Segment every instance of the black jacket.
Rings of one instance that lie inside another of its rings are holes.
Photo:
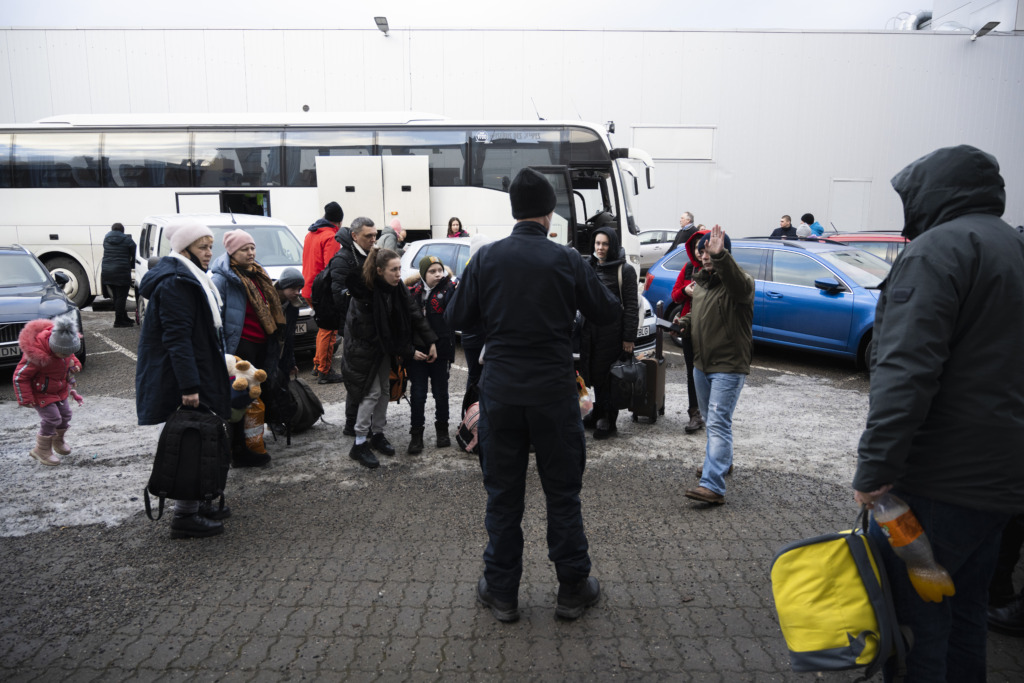
[[[460,282],[457,295],[447,311],[448,324],[455,330],[480,324],[486,336],[480,390],[510,405],[534,405],[553,402],[576,392],[570,334],[576,310],[580,310],[594,324],[613,323],[617,318],[618,301],[576,251],[549,241],[543,226],[530,220],[515,224],[510,236],[482,247],[470,261]]]
[[[136,252],[136,244],[131,236],[127,233],[111,230],[105,236],[103,242],[103,255],[101,263],[101,280],[103,285],[122,286],[131,286],[131,272],[134,267]]]
[[[408,289],[411,297],[424,316],[431,329],[437,337],[436,346],[437,359],[443,361],[453,361],[455,342],[454,333],[445,320],[444,315],[447,307],[451,302],[457,288],[449,276],[445,276],[429,294],[425,305],[421,305],[422,294],[425,284],[422,279],[417,282]],[[420,344],[416,348],[421,351],[426,352],[430,344]]]
[[[611,364],[623,354],[622,343],[635,342],[638,323],[638,280],[635,269],[626,262],[625,254],[621,252],[615,231],[608,228],[597,229],[594,234],[605,234],[609,240],[609,254],[618,254],[617,258],[608,258],[603,264],[593,255],[587,259],[588,264],[593,268],[602,284],[610,291],[617,301],[615,308],[616,319],[606,324],[598,324],[586,319],[583,325],[580,352],[580,373],[588,385],[602,384]],[[621,272],[621,293],[619,282]]]
[[[905,217],[904,235],[912,240],[893,265],[877,304],[869,410],[866,428],[860,440],[854,489],[869,492],[889,483],[914,494],[971,508],[1021,513],[1024,507],[1024,237],[1000,219],[1006,196],[995,158],[967,145],[939,150],[914,162],[894,177],[892,184],[903,200]]]
[[[198,393],[201,402],[225,419],[230,416],[230,385],[224,355],[223,342],[216,330],[205,292],[188,268],[174,257],[166,256],[144,276],[140,284],[140,295],[149,300],[139,339],[136,376],[136,399],[139,425],[163,423],[181,404],[182,394]]]
[[[342,333],[344,329],[351,296],[350,298],[346,282],[351,273],[360,273],[367,257],[358,250],[351,236],[350,230],[342,228],[338,230],[335,239],[341,246],[328,264],[330,271],[332,293],[335,305],[338,309]]]
[[[787,228],[777,228],[770,234],[770,238],[775,239],[796,239],[798,236],[797,229],[791,226]]]
[[[373,293],[366,285],[360,272],[351,273],[345,283],[351,298],[344,327],[344,334],[342,372],[347,392],[362,398],[376,377],[376,371],[385,356],[384,344],[375,325],[373,310],[374,300]],[[422,345],[427,348],[436,341],[436,336],[431,330],[418,307],[413,301],[405,285],[400,283],[396,288],[403,305],[407,307],[411,323],[412,335],[411,339],[399,340],[405,348],[401,354],[405,363],[411,360],[414,346]]]

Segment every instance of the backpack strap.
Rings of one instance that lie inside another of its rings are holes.
[[[144,489],[144,498],[145,508],[148,518],[153,521],[157,521],[161,518],[164,511],[165,501],[165,497],[160,495],[159,500],[158,514],[155,518],[153,517],[151,504],[148,487]]]

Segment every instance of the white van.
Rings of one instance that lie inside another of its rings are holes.
[[[139,283],[147,271],[156,261],[170,253],[171,247],[165,232],[168,225],[184,218],[195,220],[209,227],[214,234],[213,260],[224,252],[223,237],[226,232],[237,229],[243,229],[252,236],[256,246],[256,258],[273,280],[277,280],[286,268],[291,267],[302,270],[302,245],[286,223],[273,218],[242,214],[165,214],[146,217],[142,222],[135,267],[135,282]],[[295,352],[315,351],[315,340],[318,329],[312,318],[312,309],[307,306],[300,310],[295,339]],[[145,300],[141,300],[137,303],[140,322],[145,312]]]

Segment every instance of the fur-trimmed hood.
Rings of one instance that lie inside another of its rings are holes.
[[[28,322],[19,335],[19,345],[28,361],[36,365],[43,365],[50,361],[53,357],[49,344],[54,325],[53,321],[48,319],[39,319]]]

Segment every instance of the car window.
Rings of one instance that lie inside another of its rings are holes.
[[[772,280],[778,283],[809,287],[813,288],[815,280],[826,278],[836,279],[836,275],[822,265],[802,253],[774,250],[773,257]]]
[[[251,235],[255,244],[257,261],[264,267],[273,266],[291,266],[301,268],[302,252],[302,245],[290,230],[284,226],[250,226],[241,225],[229,227],[225,226],[212,228],[214,239],[213,259],[217,259],[224,252],[223,235],[231,229],[243,229]]]
[[[453,269],[457,278],[461,278],[464,271],[469,260],[469,245],[460,245],[458,251],[457,260]]]
[[[853,249],[848,251],[826,252],[821,253],[820,257],[838,270],[846,277],[865,288],[877,288],[888,275],[891,265],[886,261],[859,249]]]
[[[868,252],[880,258],[885,259],[888,254],[889,242],[875,242],[877,241],[864,242],[844,241],[847,245],[854,246]]]
[[[762,264],[765,249],[759,249],[739,248],[732,251],[732,255],[734,259],[741,268],[754,279],[764,279],[762,272]]]
[[[412,261],[411,266],[418,269],[420,261],[427,256],[435,256],[441,260],[444,265],[451,267],[453,271],[458,274],[461,272],[456,268],[457,262],[456,256],[459,244],[455,243],[435,243],[425,245],[419,249]]]
[[[662,263],[662,267],[667,270],[681,271],[689,261],[689,257],[686,252],[685,248],[681,248],[676,251]]]
[[[40,285],[48,282],[48,273],[36,260],[27,254],[2,254],[0,258],[0,286]]]

